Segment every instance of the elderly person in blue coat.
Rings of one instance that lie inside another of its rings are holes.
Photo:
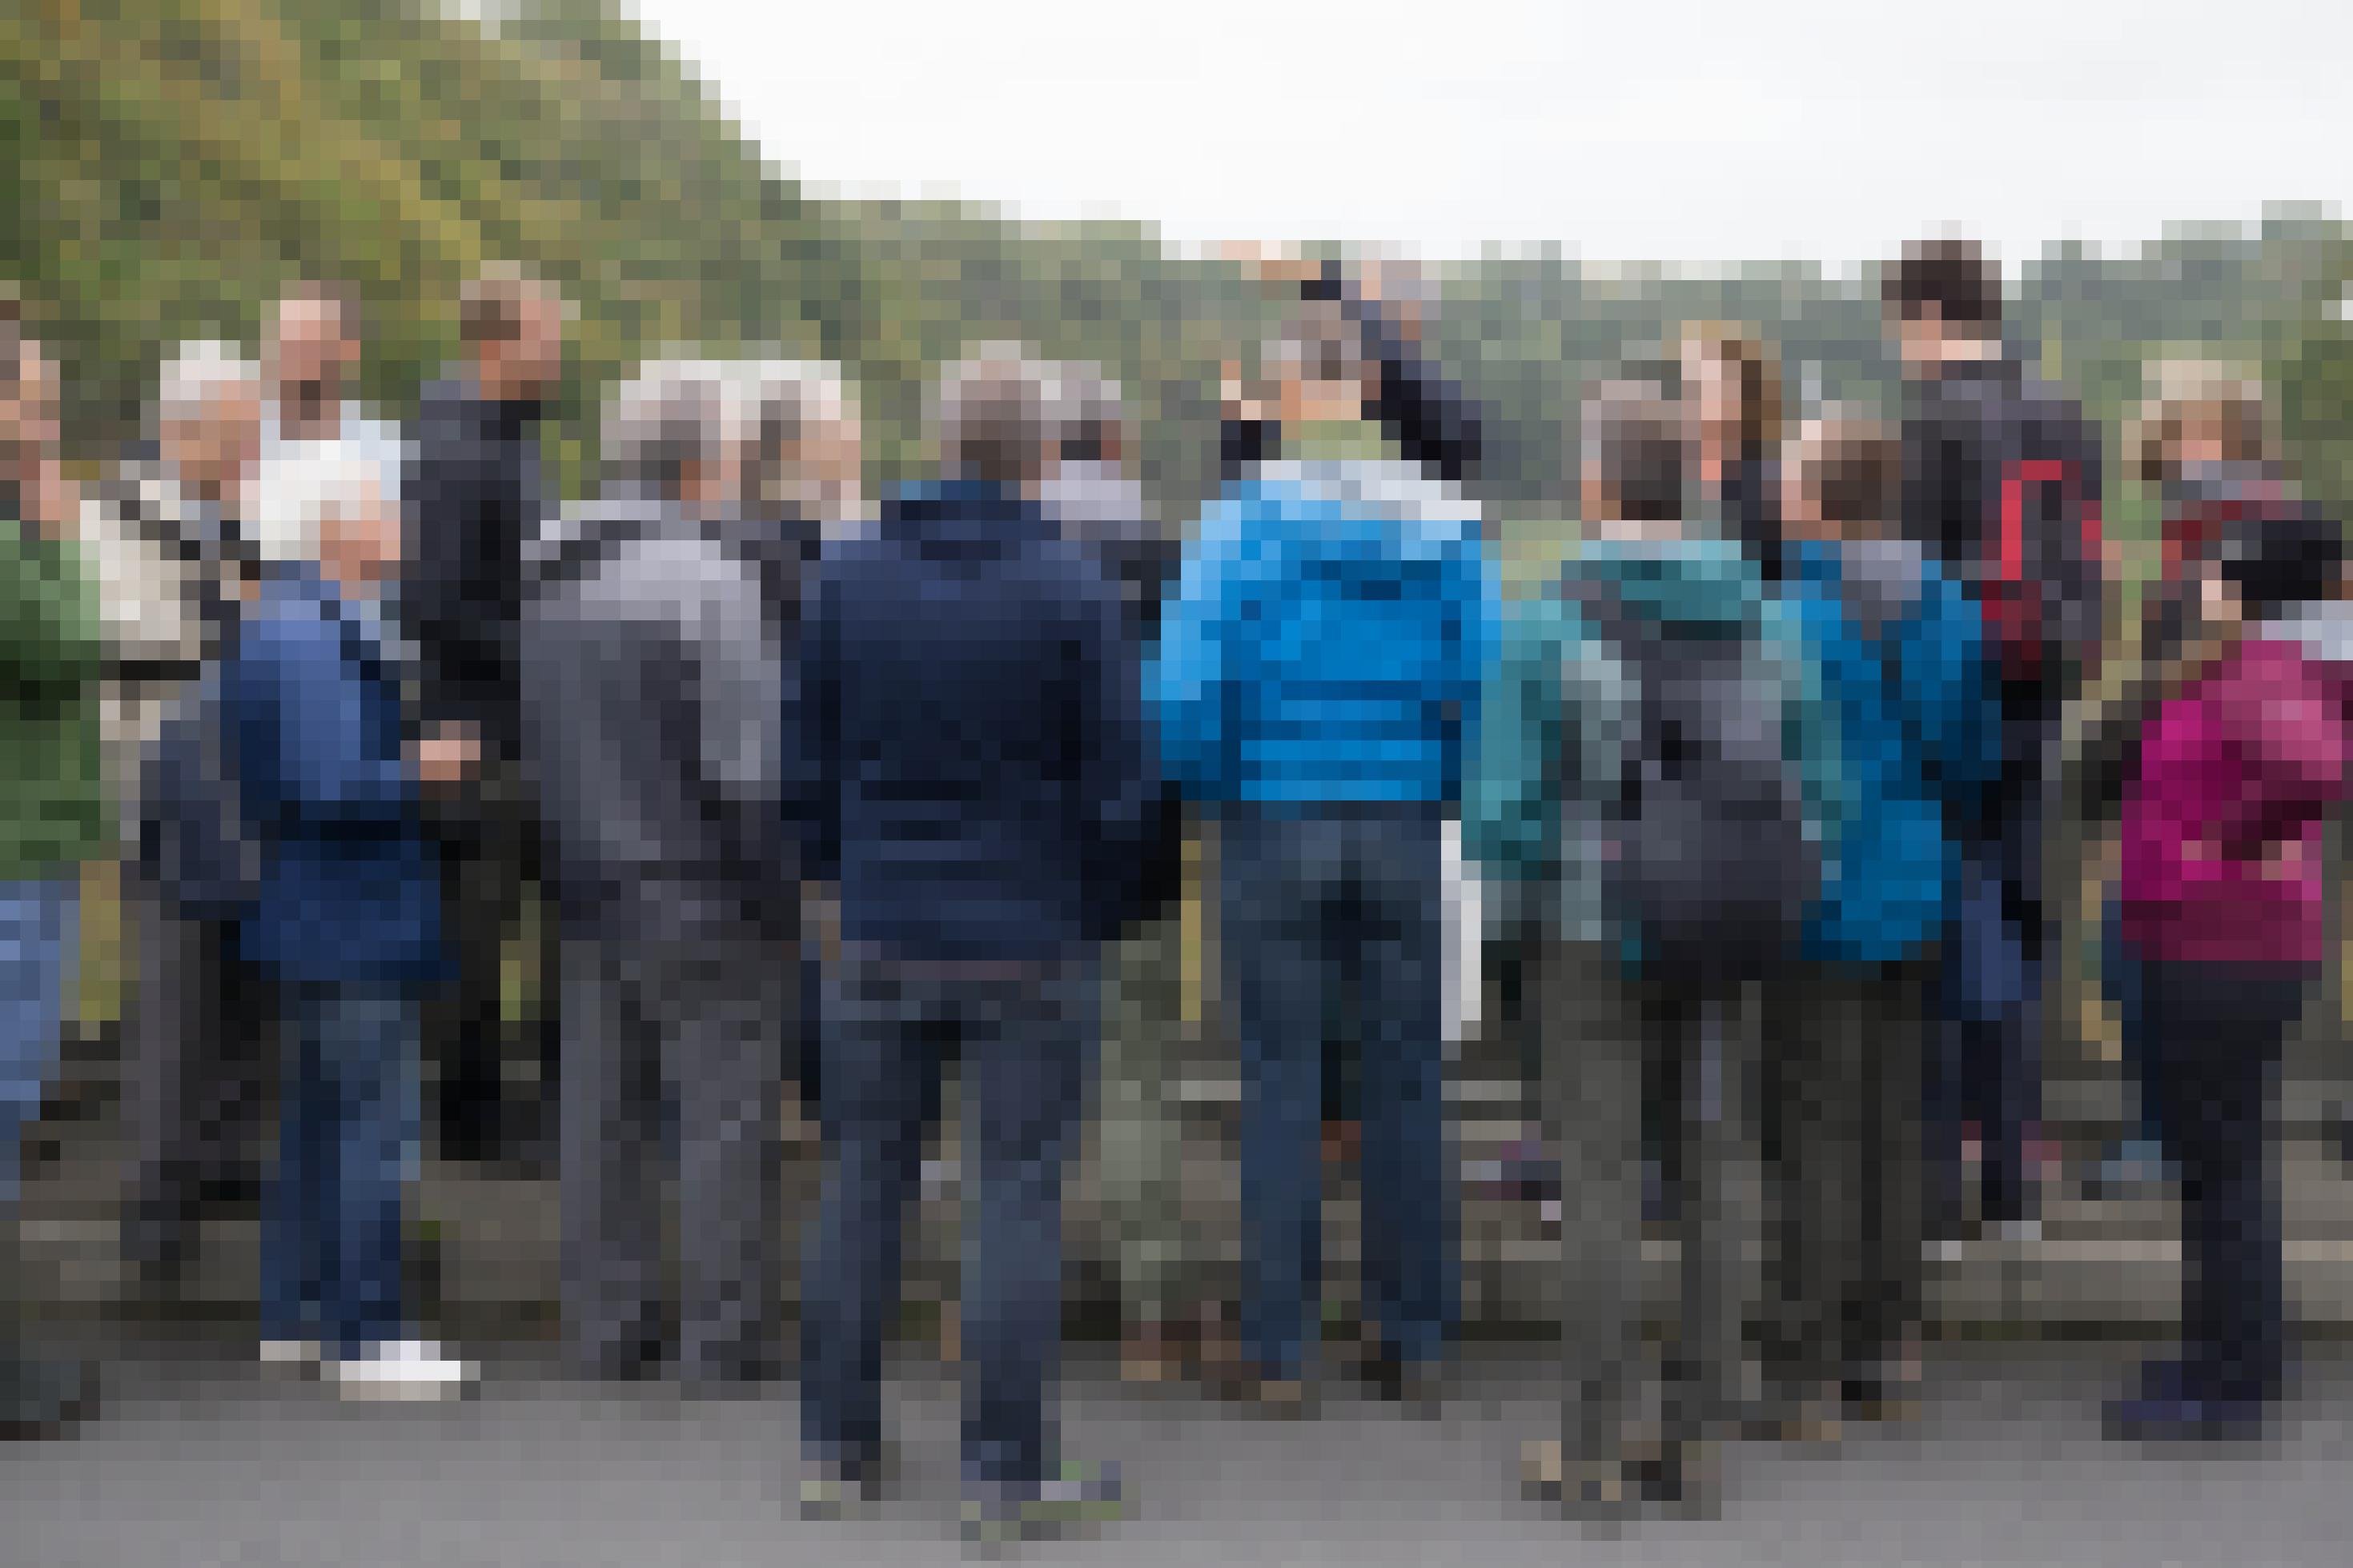
[[[432,1398],[462,1387],[469,1370],[409,1334],[401,1289],[402,1190],[416,1142],[419,994],[443,968],[437,877],[420,822],[420,788],[455,783],[470,764],[470,742],[443,736],[406,742],[399,681],[401,657],[378,597],[401,559],[402,526],[375,464],[360,459],[318,466],[292,512],[303,524],[281,536],[221,681],[225,725],[246,815],[261,849],[259,879],[238,931],[239,952],[277,986],[285,1030],[279,1166],[265,1206],[262,1324],[264,1361],[322,1365],[347,1397]]]
[[[1207,510],[1189,547],[1148,679],[1168,772],[1219,823],[1222,890],[1220,942],[1245,1076],[1240,1152],[1246,1253],[1242,1330],[1247,1393],[1278,1411],[1303,1405],[1319,1269],[1321,1078],[1329,1004],[1353,995],[1361,1034],[1366,1297],[1381,1342],[1368,1369],[1385,1394],[1432,1396],[1455,1315],[1453,1195],[1444,1126],[1445,841],[1497,608],[1497,586],[1472,503],[1399,457],[1377,423],[1381,374],[1356,327],[1332,300],[1307,301],[1262,353],[1266,400],[1281,454],[1251,467]]]

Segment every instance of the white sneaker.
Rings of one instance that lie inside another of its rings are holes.
[[[263,1366],[307,1371],[314,1370],[320,1363],[322,1354],[319,1341],[305,1339],[266,1339],[260,1342],[259,1358]]]
[[[477,1375],[472,1363],[444,1355],[438,1344],[423,1341],[397,1341],[374,1346],[359,1356],[337,1359],[330,1363],[330,1373],[343,1396],[353,1400],[395,1402],[427,1402],[459,1396]]]

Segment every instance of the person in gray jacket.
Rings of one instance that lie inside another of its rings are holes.
[[[733,471],[740,397],[716,366],[654,365],[617,392],[607,414],[605,498],[552,524],[535,547],[519,652],[523,737],[549,826],[560,934],[565,1055],[560,1109],[564,1303],[574,1364],[593,1378],[644,1377],[662,1361],[656,1171],[665,1097],[674,1108],[680,1163],[680,1376],[695,1388],[758,1381],[774,1372],[778,1218],[776,1153],[781,1027],[793,1015],[796,880],[779,795],[783,653],[754,551],[745,548]]]

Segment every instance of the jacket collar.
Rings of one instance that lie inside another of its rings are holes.
[[[987,481],[956,479],[912,485],[896,491],[884,505],[884,528],[889,534],[911,542],[926,554],[988,556],[1010,553],[1021,547],[1054,538],[1058,531],[1042,508],[1006,486]]]

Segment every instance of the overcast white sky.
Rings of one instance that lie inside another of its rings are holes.
[[[1482,243],[1554,241],[1589,259],[1862,258],[1948,223],[1989,241],[2011,265],[2063,235],[2112,248],[2136,247],[2176,219],[2253,221],[2267,202],[2317,201],[2353,210],[2353,5],[2322,0],[634,0],[645,21],[679,47],[778,164],[818,189],[955,195],[1039,218],[1113,214],[1156,222],[1172,242],[1344,237],[1399,243],[1427,256],[1474,255]]]

